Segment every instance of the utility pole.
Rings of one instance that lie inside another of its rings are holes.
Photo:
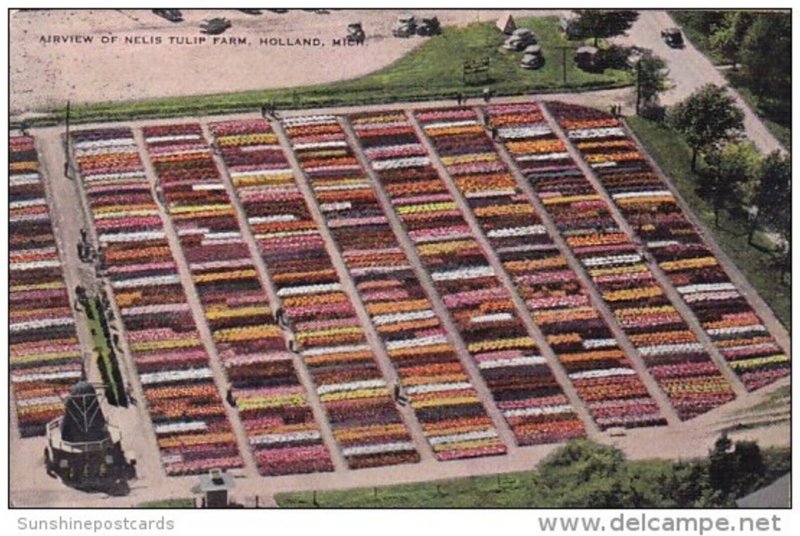
[[[66,160],[64,164],[64,177],[70,180],[74,180],[70,175],[70,161],[71,157],[70,144],[70,120],[71,104],[68,99],[66,107],[65,128],[65,144]]]
[[[556,47],[562,51],[562,81],[563,85],[567,85],[567,50],[571,50],[572,47],[568,45],[561,45]]]
[[[638,117],[640,109],[641,89],[641,65],[642,59],[638,59],[640,60],[636,62],[636,103],[635,110]]]

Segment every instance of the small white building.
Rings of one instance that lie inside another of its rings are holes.
[[[496,26],[503,34],[509,35],[515,31],[517,27],[515,20],[513,16],[510,12],[504,12],[501,16],[497,21]]]

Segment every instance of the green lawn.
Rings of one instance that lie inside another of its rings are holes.
[[[491,87],[495,96],[538,92],[572,91],[625,86],[632,84],[632,74],[626,71],[609,69],[602,73],[586,73],[575,66],[572,52],[567,52],[567,84],[563,85],[561,52],[554,47],[568,43],[559,31],[557,19],[539,18],[526,18],[518,20],[518,25],[531,28],[538,35],[546,60],[545,66],[534,72],[519,67],[520,54],[499,50],[504,37],[492,23],[477,23],[464,27],[444,27],[442,35],[430,39],[421,46],[386,68],[357,79],[313,86],[189,97],[80,105],[73,106],[71,116],[74,123],[195,115],[207,115],[257,110],[263,103],[274,101],[279,109],[294,109],[327,106],[357,105],[456,97],[459,92],[469,96],[478,96],[484,87]],[[462,62],[486,57],[490,59],[489,81],[468,85],[463,84]],[[51,115],[30,121],[36,125],[57,122],[63,118],[64,110],[59,108]]]
[[[725,71],[724,74],[729,81],[732,87],[736,89],[751,109],[760,117],[767,128],[778,140],[786,149],[791,149],[791,113],[788,111],[782,113],[769,111],[762,105],[758,97],[754,95],[751,89],[743,82],[742,78],[737,72],[731,71]],[[787,110],[790,110],[790,102],[785,105]]]
[[[529,471],[498,475],[470,477],[421,483],[328,491],[279,493],[274,496],[278,506],[284,508],[513,508],[635,507],[656,507],[729,506],[733,499],[713,498],[707,491],[708,460],[704,458],[680,461],[660,460],[625,461],[621,451],[580,440],[556,451],[535,468]],[[791,462],[791,449],[780,447],[761,450],[766,470],[763,476],[746,483],[745,488],[757,488],[788,472]],[[751,489],[743,489],[741,493],[749,493]]]
[[[714,226],[713,211],[708,202],[695,192],[698,176],[690,169],[691,151],[681,137],[674,131],[666,127],[637,117],[627,119],[628,124],[663,170],[672,180],[683,197],[712,233],[716,241],[739,268],[787,328],[791,330],[791,290],[789,286],[780,283],[780,272],[770,265],[770,254],[762,250],[772,250],[772,245],[761,233],[757,233],[754,241],[759,245],[760,249],[747,244],[747,223],[740,219],[733,219],[728,213],[723,213],[720,229]]]
[[[106,373],[104,377],[108,384],[110,391],[114,393],[116,400],[124,400],[126,396],[123,386],[119,384],[115,376],[119,377],[119,365],[116,358],[112,355],[111,342],[106,337],[103,331],[100,321],[100,315],[104,314],[102,307],[97,298],[93,298],[84,302],[84,306],[91,310],[92,313],[91,318],[87,313],[87,321],[90,326],[96,355],[99,359],[98,365],[105,368]]]
[[[162,508],[166,509],[183,508],[195,508],[194,500],[190,498],[180,498],[176,499],[170,499],[151,501],[137,504],[137,508]]]

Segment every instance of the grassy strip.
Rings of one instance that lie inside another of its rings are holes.
[[[139,508],[161,508],[165,509],[182,508],[194,508],[195,506],[194,500],[190,498],[178,498],[176,499],[168,499],[151,501],[139,503],[136,507]]]
[[[535,71],[523,70],[518,63],[522,55],[499,49],[504,37],[492,23],[475,23],[465,27],[444,27],[442,35],[429,39],[422,45],[384,69],[356,79],[304,87],[251,91],[235,93],[122,102],[76,105],[72,107],[71,118],[74,123],[100,122],[195,115],[214,115],[258,110],[263,103],[274,102],[279,110],[374,104],[441,99],[454,99],[459,93],[474,98],[481,94],[483,87],[491,87],[495,96],[515,95],[528,93],[591,90],[632,85],[632,75],[628,71],[608,69],[602,73],[588,73],[577,68],[571,53],[567,54],[567,84],[563,83],[561,52],[555,47],[569,43],[560,31],[556,18],[534,18],[519,19],[518,25],[528,27],[537,35],[546,57],[546,65]],[[465,84],[462,74],[462,62],[487,57],[491,60],[487,79]],[[61,108],[27,121],[34,127],[62,122],[66,110]],[[354,54],[369,52],[365,49],[354,49]]]
[[[787,385],[779,388],[767,396],[765,400],[754,406],[737,413],[742,415],[759,412],[763,412],[785,408],[790,408],[791,402],[791,386]]]
[[[102,305],[97,298],[92,298],[83,303],[87,310],[87,317],[91,330],[95,350],[98,357],[98,364],[103,380],[107,387],[107,400],[114,405],[127,406],[127,398],[122,384],[118,361],[115,352],[104,328]]]
[[[720,228],[715,227],[713,210],[708,202],[697,194],[696,189],[699,178],[690,168],[691,151],[682,138],[673,129],[634,116],[626,121],[650,154],[672,181],[694,212],[711,232],[715,240],[743,273],[787,329],[791,330],[791,303],[790,288],[780,283],[780,271],[773,267],[771,261],[774,246],[763,233],[757,232],[754,241],[758,247],[749,246],[747,239],[748,231],[747,222],[723,212]]]
[[[678,490],[703,489],[697,483],[708,470],[707,459],[683,461],[653,460],[631,461],[608,465],[612,470],[604,473],[606,462],[601,451],[591,460],[581,459],[560,467],[497,475],[471,477],[411,484],[315,492],[309,491],[275,494],[275,500],[280,508],[517,508],[609,507],[604,501],[612,500],[617,493],[638,496],[639,504],[618,504],[619,507],[681,507],[694,506],[697,500],[673,493]],[[791,454],[790,448],[771,448],[762,450],[766,470],[764,481],[769,482],[783,475],[790,468]],[[588,492],[570,496],[576,488]],[[621,491],[625,489],[635,488],[635,493]],[[705,506],[722,506],[707,502]]]
[[[725,71],[723,73],[732,86],[737,90],[747,104],[759,117],[767,128],[778,140],[785,148],[790,149],[792,144],[791,123],[791,113],[770,112],[763,107],[759,99],[746,84],[740,73],[731,71]],[[789,111],[791,104],[787,103],[784,108]]]

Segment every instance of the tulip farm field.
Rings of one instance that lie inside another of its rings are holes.
[[[618,444],[632,457],[680,458],[704,451],[728,413],[761,403],[790,382],[789,333],[710,237],[620,119],[580,105],[515,98],[483,106],[395,105],[382,108],[290,112],[269,120],[250,114],[84,125],[68,133],[53,126],[10,137],[10,368],[12,392],[12,456],[21,468],[40,463],[46,423],[62,413],[64,393],[80,378],[98,378],[97,361],[85,358],[100,346],[120,363],[114,393],[126,391],[133,403],[106,411],[123,432],[123,446],[137,452],[140,484],[117,504],[169,504],[188,495],[197,475],[219,467],[235,474],[240,496],[403,483],[528,470],[558,445],[577,437]],[[78,283],[97,293],[92,316],[105,314],[118,337],[115,353],[74,303]],[[38,475],[28,484],[28,500],[88,504]],[[77,258],[74,241],[79,229],[99,254],[96,267]]]

